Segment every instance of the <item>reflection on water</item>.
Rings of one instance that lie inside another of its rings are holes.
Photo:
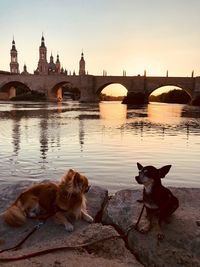
[[[47,121],[48,123],[47,117],[42,119],[41,118],[40,125],[40,147],[41,157],[44,161],[46,158],[46,157],[48,150],[48,125]]]
[[[133,178],[137,174],[136,162],[138,161],[144,164],[152,164],[158,167],[167,164],[174,165],[165,181],[168,185],[200,187],[200,181],[198,167],[200,163],[200,109],[193,107],[176,104],[170,104],[152,103],[145,107],[127,109],[127,106],[116,102],[103,102],[99,104],[81,104],[77,102],[41,103],[7,103],[0,102],[0,158],[1,182],[23,180],[27,179],[31,180],[48,178],[57,179],[69,168],[74,168],[86,174],[93,184],[101,185],[107,187],[112,191],[124,188],[137,186]]]
[[[126,123],[127,113],[127,105],[119,105],[119,103],[117,102],[102,102],[99,104],[100,114],[100,118],[104,121],[102,122],[108,125],[112,124],[113,125],[117,125]]]
[[[178,125],[181,121],[181,117],[183,109],[183,105],[179,105],[177,104],[173,105],[171,104],[167,104],[163,105],[162,103],[150,103],[147,108],[148,118],[150,122],[155,123],[164,124],[162,125],[169,124],[174,125],[174,124]]]
[[[18,155],[18,152],[20,148],[20,124],[19,120],[15,117],[15,119],[13,119],[13,128],[12,132],[13,144],[13,151],[16,156]],[[13,113],[15,113],[14,111]]]

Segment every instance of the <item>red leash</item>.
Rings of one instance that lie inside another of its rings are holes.
[[[93,245],[97,243],[102,242],[113,239],[120,239],[125,237],[121,235],[116,235],[114,236],[107,237],[96,241],[90,242],[86,242],[88,243],[78,245],[70,246],[64,246],[47,249],[38,251],[32,253],[26,254],[19,256],[14,257],[0,258],[0,262],[4,262],[15,261],[22,260],[38,256],[62,250],[72,250],[76,249],[85,248],[89,246]]]
[[[143,206],[141,210],[140,214],[136,223],[134,226],[135,229],[137,229],[142,216],[145,206],[143,203]]]
[[[12,247],[6,249],[0,250],[0,253],[2,253],[6,251],[15,250],[21,246],[32,234],[42,226],[45,222],[41,222],[36,225],[34,227],[25,237],[26,238],[24,238],[16,245]]]

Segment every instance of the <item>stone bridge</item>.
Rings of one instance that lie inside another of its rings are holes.
[[[105,76],[83,75],[75,75],[55,74],[49,75],[19,74],[17,75],[0,73],[0,100],[7,100],[11,98],[16,95],[16,88],[20,85],[24,86],[31,90],[43,93],[46,95],[49,100],[56,100],[62,97],[62,86],[67,84],[80,90],[80,101],[85,102],[94,102],[98,101],[98,98],[101,91],[108,85],[116,83],[123,85],[127,90],[127,94],[134,92],[135,93],[143,93],[147,99],[151,93],[155,90],[161,87],[170,85],[179,87],[186,91],[191,97],[193,99],[200,95],[200,77],[163,77],[131,76]]]

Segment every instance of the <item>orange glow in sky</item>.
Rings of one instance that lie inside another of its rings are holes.
[[[123,86],[119,84],[112,84],[104,88],[102,92],[100,92],[110,96],[126,96],[127,94],[127,89]]]
[[[123,86],[119,84],[112,84],[108,86],[103,89],[102,93],[103,93],[110,96],[126,96],[127,94],[127,89]],[[180,90],[182,89],[176,86],[164,86],[160,88],[155,90],[152,94],[154,95],[158,95],[163,93],[166,92],[167,92],[174,89],[180,89]]]
[[[62,66],[69,71],[78,73],[79,64],[82,48],[84,53],[86,62],[86,70],[89,74],[102,75],[103,70],[106,70],[108,75],[122,75],[122,71],[126,70],[127,76],[143,75],[145,69],[148,76],[165,76],[167,69],[170,76],[190,76],[193,69],[195,77],[200,75],[200,31],[198,25],[200,25],[200,1],[194,0],[178,0],[174,1],[146,0],[135,1],[131,0],[101,0],[85,1],[81,0],[71,1],[40,0],[26,1],[1,0],[0,5],[0,16],[1,34],[0,51],[1,57],[0,70],[9,70],[11,42],[14,34],[21,72],[25,62],[28,70],[31,74],[37,68],[40,42],[43,31],[47,48],[48,60],[52,51],[55,60],[58,50]]]

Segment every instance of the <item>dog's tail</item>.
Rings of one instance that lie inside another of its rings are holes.
[[[17,204],[14,204],[6,210],[2,215],[6,223],[11,226],[17,227],[21,226],[25,224],[26,220],[27,219],[25,214],[22,210]]]

